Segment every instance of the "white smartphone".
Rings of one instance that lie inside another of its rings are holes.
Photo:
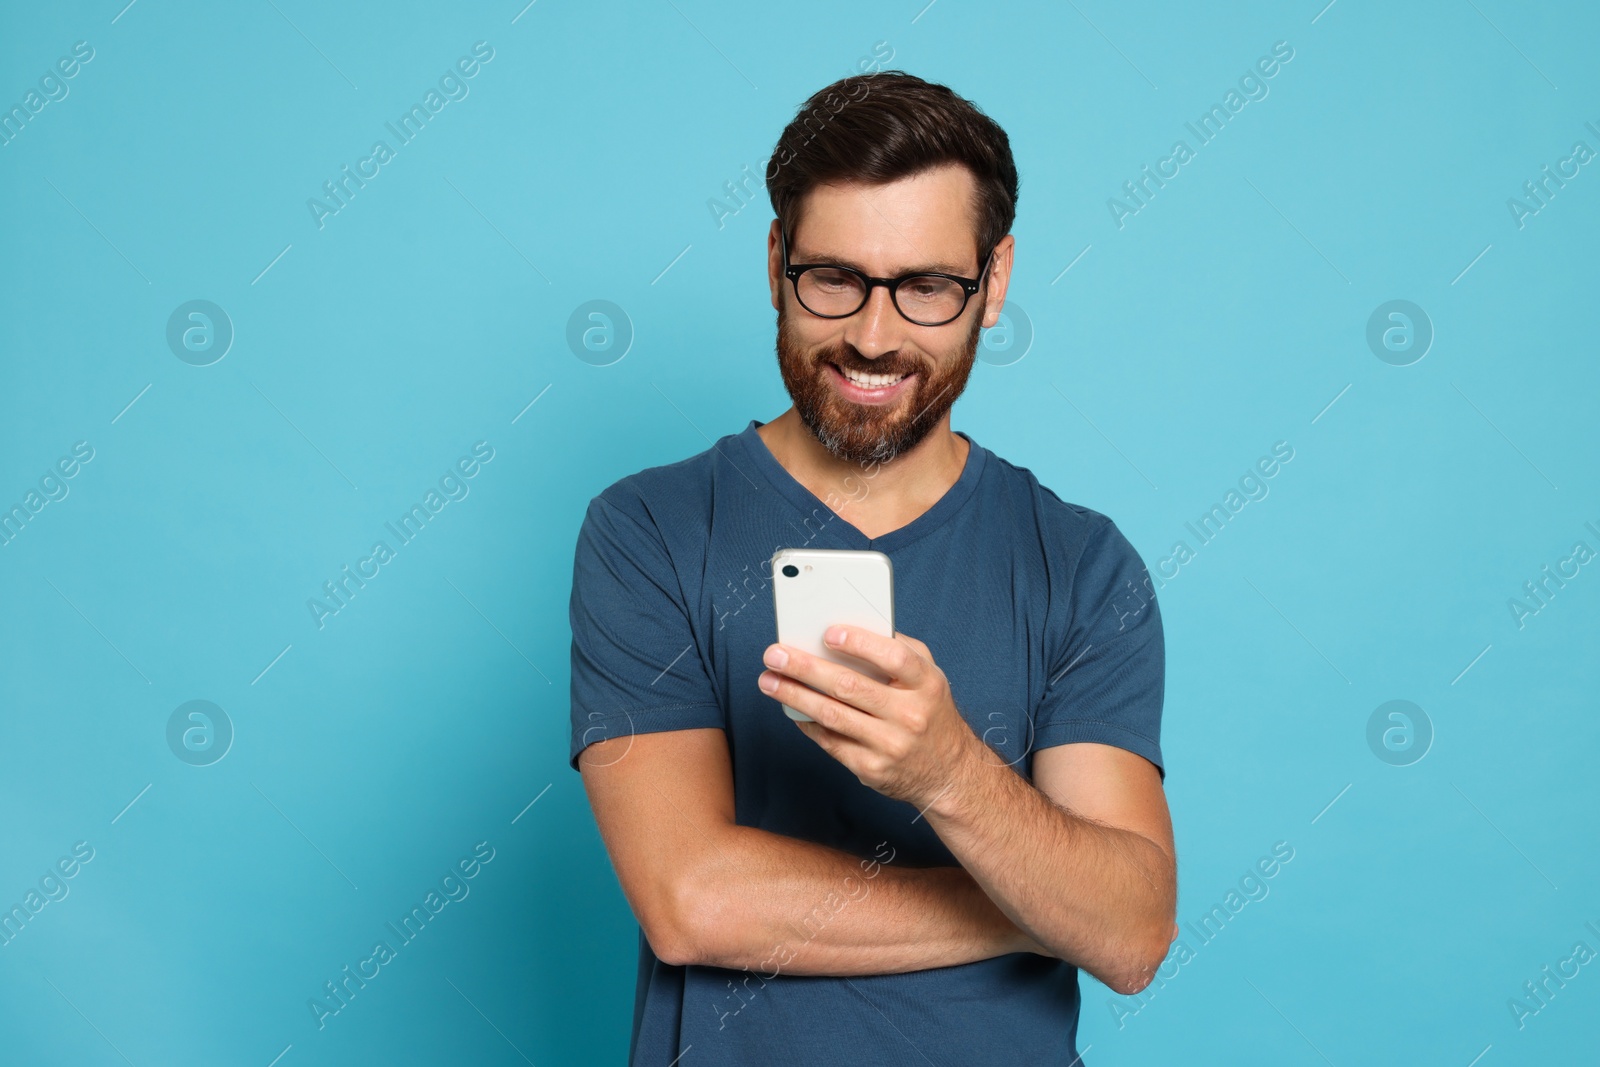
[[[870,550],[784,548],[777,551],[771,559],[778,642],[849,668],[884,684],[892,680],[872,664],[824,645],[823,636],[831,625],[853,625],[888,637],[894,636],[892,563],[886,553]],[[784,713],[796,721],[814,721],[811,717],[785,704]]]

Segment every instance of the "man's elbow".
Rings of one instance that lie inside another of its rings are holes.
[[[1149,966],[1122,976],[1116,977],[1105,983],[1117,994],[1125,996],[1133,996],[1143,991],[1152,982],[1155,971],[1155,966]]]
[[[677,878],[671,886],[663,891],[660,903],[650,924],[645,927],[645,935],[658,959],[671,966],[704,965],[722,965],[720,949],[715,942],[724,925],[716,920],[715,900],[701,880],[686,874]]]
[[[1165,960],[1172,942],[1177,936],[1177,925],[1166,926],[1160,937],[1148,941],[1141,946],[1132,946],[1125,964],[1114,973],[1107,975],[1103,983],[1120,995],[1131,996],[1143,991],[1153,980],[1157,970]]]
[[[695,952],[693,939],[675,930],[670,931],[658,929],[652,931],[647,929],[646,937],[654,954],[661,962],[671,966],[685,966],[701,962]]]
[[[661,962],[673,966],[682,966],[701,963],[697,949],[697,939],[691,923],[692,913],[684,909],[677,890],[663,891],[662,899],[649,915],[641,917],[641,927],[653,953]]]

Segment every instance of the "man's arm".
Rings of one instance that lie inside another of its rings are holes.
[[[957,710],[947,679],[924,642],[901,631],[889,638],[852,625],[829,627],[826,643],[877,666],[891,681],[882,684],[848,667],[778,643],[768,647],[759,688],[812,718],[794,724],[872,789],[915,806],[997,906],[1050,954],[1078,965],[1121,994],[1145,988],[1173,938],[1176,885],[1170,821],[1156,766],[1134,752],[1088,742],[1047,747],[1035,756],[1036,787],[997,759]]]
[[[749,969],[767,977],[780,971],[802,975],[854,975],[896,973],[965,963],[1014,952],[1049,953],[996,906],[972,875],[960,867],[910,868],[894,866],[889,848],[866,860],[835,849],[735,824],[731,765],[722,729],[671,730],[613,738],[590,745],[580,756],[580,769],[595,818],[623,891],[653,950],[664,962]]]
[[[1078,964],[1116,992],[1131,995],[1147,987],[1175,935],[1176,872],[1171,822],[1157,768],[1142,756],[1107,744],[1077,743],[1045,748],[1034,755],[1034,785],[994,760],[975,756],[962,762],[946,790],[925,813],[929,823],[982,888],[1015,923],[1062,958]]]

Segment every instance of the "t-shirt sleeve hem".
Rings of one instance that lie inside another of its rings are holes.
[[[610,738],[673,730],[711,727],[726,728],[725,718],[719,703],[705,702],[619,712],[593,717],[584,722],[581,730],[575,726],[572,734],[569,764],[576,772],[581,752],[591,744]]]
[[[1042,725],[1038,728],[1033,747],[1035,751],[1064,744],[1083,742],[1101,743],[1125,749],[1145,758],[1156,766],[1163,781],[1165,777],[1164,762],[1159,743],[1149,738],[1115,723],[1096,720],[1069,720]]]

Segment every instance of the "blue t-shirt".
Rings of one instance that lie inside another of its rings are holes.
[[[960,479],[930,509],[907,525],[875,539],[864,536],[788,473],[768,449],[753,421],[700,454],[620,479],[590,502],[577,542],[571,602],[571,765],[588,743],[625,734],[705,727],[724,729],[732,759],[737,824],[835,847],[862,858],[914,867],[953,866],[958,862],[913,806],[872,791],[801,732],[756,684],[764,649],[777,639],[769,560],[779,547],[874,549],[892,558],[896,628],[928,644],[971,728],[1030,782],[1034,751],[1070,742],[1100,742],[1139,753],[1165,774],[1158,740],[1164,687],[1164,634],[1149,577],[1136,551],[1107,516],[1058,498],[1031,474],[972,441]],[[1076,966],[1029,952],[901,974],[837,977],[748,971],[661,963],[641,933],[630,1063],[667,1067],[690,1045],[693,1067],[763,1063],[967,1065],[979,1063],[1075,1064],[1079,999]],[[871,490],[870,468],[838,498]]]

